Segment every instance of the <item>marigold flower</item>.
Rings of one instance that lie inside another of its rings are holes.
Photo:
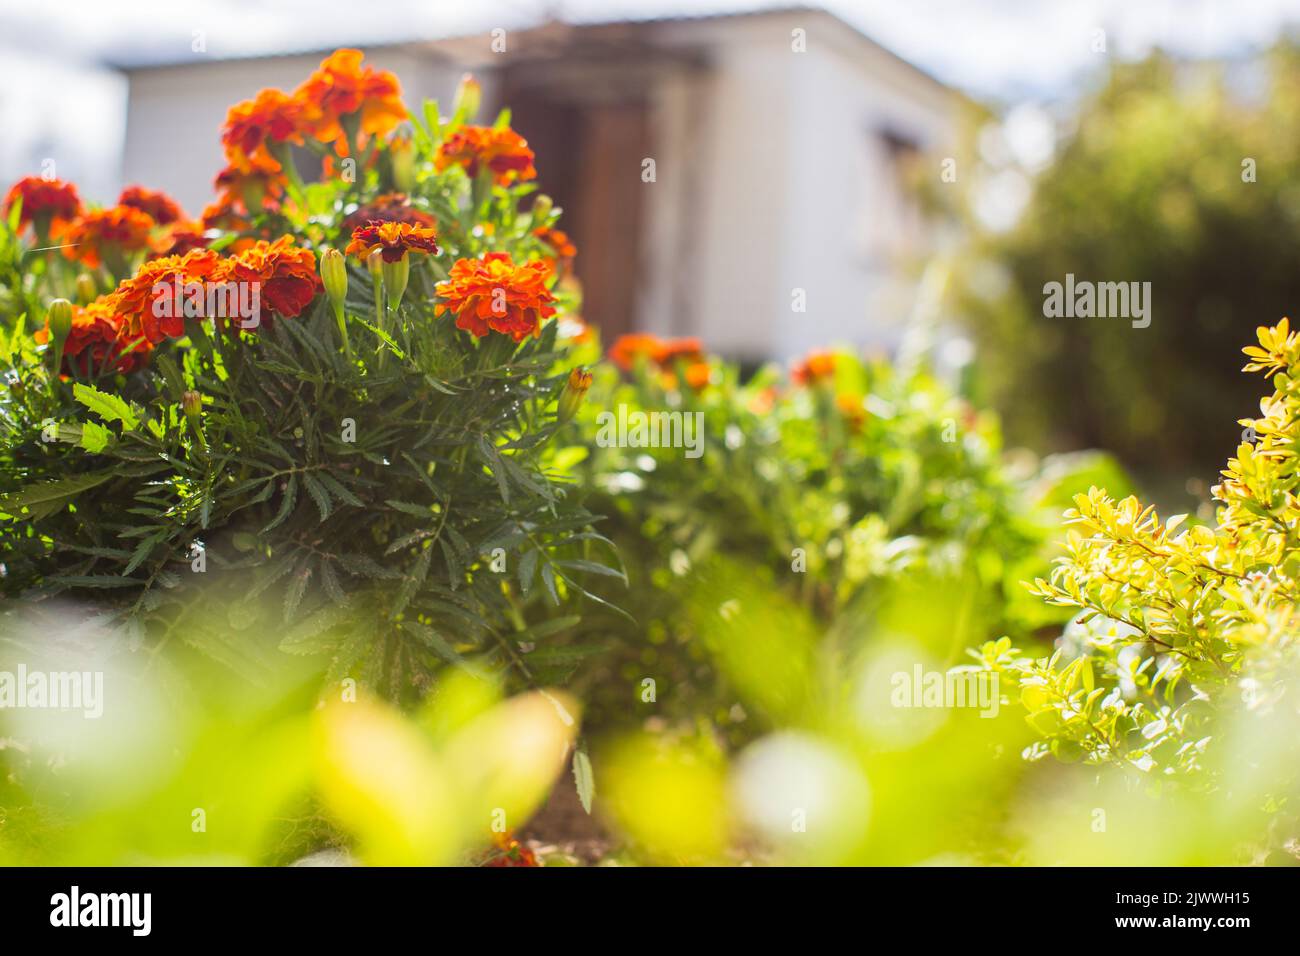
[[[412,206],[409,197],[401,193],[387,193],[376,197],[373,201],[359,208],[345,219],[342,226],[343,233],[350,236],[356,229],[371,222],[400,222],[432,228],[436,225],[434,217]]]
[[[242,165],[229,165],[221,170],[214,179],[214,187],[223,194],[222,202],[233,207],[236,200],[240,201],[248,212],[261,212],[269,199],[277,199],[284,194],[285,180],[281,166],[272,158],[257,153]]]
[[[271,151],[284,142],[302,144],[301,130],[312,117],[312,111],[308,103],[277,89],[269,88],[260,91],[255,98],[238,103],[229,109],[221,139],[228,161],[237,168],[251,169],[271,159],[279,169],[279,161]]]
[[[204,224],[198,221],[178,220],[158,232],[151,241],[152,257],[182,255],[194,249],[206,248],[210,242]]]
[[[445,300],[435,307],[436,316],[450,310],[457,315],[456,326],[480,338],[492,331],[508,334],[518,343],[530,335],[539,335],[542,321],[555,314],[554,297],[545,284],[550,273],[545,264],[537,261],[516,265],[506,252],[489,252],[480,259],[458,259],[452,267],[447,281],[436,286],[436,293]]]
[[[537,867],[541,865],[532,850],[515,838],[511,832],[494,833],[492,840],[498,853],[482,865],[488,867]]]
[[[181,256],[169,256],[146,262],[135,275],[123,280],[106,299],[125,332],[143,336],[152,347],[167,338],[177,338],[184,335],[184,288],[188,283],[218,281],[223,278],[224,262],[216,252],[208,249],[198,249]],[[156,304],[161,299],[169,300],[162,304]]]
[[[676,388],[678,383],[676,371],[680,363],[685,365],[684,374],[688,385],[697,390],[706,386],[711,379],[712,371],[705,358],[702,344],[698,338],[687,338],[663,340],[650,333],[630,333],[622,336],[614,342],[608,353],[610,360],[625,371],[632,371],[640,360],[657,366],[661,383],[668,388]]]
[[[553,271],[557,272],[562,268],[566,270],[570,269],[577,252],[576,247],[565,232],[558,229],[539,227],[533,230],[533,235],[539,239],[553,250],[555,255],[543,259]]]
[[[557,420],[562,423],[567,422],[574,417],[593,381],[593,374],[585,366],[575,366],[571,371],[567,381],[557,401]]]
[[[619,337],[609,349],[608,356],[617,366],[625,371],[632,371],[639,357],[654,362],[664,345],[657,336],[647,333],[628,333]]]
[[[261,298],[273,311],[286,318],[293,318],[300,314],[324,287],[318,274],[315,254],[309,249],[295,246],[293,236],[285,235],[273,242],[260,240],[226,262],[223,278],[227,281],[260,283]]]
[[[325,59],[317,70],[295,91],[294,96],[306,111],[305,122],[308,130],[319,140],[335,143],[339,155],[348,155],[348,137],[343,125],[344,119],[358,114],[358,130],[364,135],[385,136],[409,116],[400,96],[400,84],[391,72],[362,67],[363,52],[353,49],[339,49]]]
[[[507,186],[514,182],[536,178],[537,173],[533,164],[534,154],[523,138],[509,128],[462,126],[451,134],[439,147],[434,159],[436,169],[441,172],[453,165],[461,165],[470,178],[475,178],[483,165],[491,170],[498,185]]]
[[[861,396],[855,396],[847,394],[838,394],[835,399],[836,406],[844,417],[851,431],[856,432],[860,431],[867,419],[867,413]]]
[[[17,200],[21,199],[19,230],[34,222],[42,229],[48,229],[53,221],[67,222],[79,216],[82,210],[81,202],[75,185],[55,179],[47,180],[38,176],[20,178],[7,192],[4,205],[4,210],[6,217]]]
[[[179,205],[170,197],[164,193],[136,185],[126,187],[118,197],[118,206],[128,206],[146,212],[158,225],[167,225],[184,218],[184,213]]]
[[[834,352],[819,350],[811,352],[801,360],[794,365],[791,374],[792,381],[799,385],[808,386],[834,378],[837,360]]]
[[[150,348],[141,338],[128,335],[109,297],[101,297],[84,306],[74,306],[72,324],[63,346],[62,373],[69,376],[92,377],[108,369],[125,374],[136,370],[144,365]],[[50,342],[51,333],[48,325],[34,333],[34,339],[40,343]]]
[[[396,262],[402,259],[409,250],[423,254],[437,255],[439,251],[434,230],[424,226],[392,221],[372,221],[352,231],[352,240],[345,249],[346,253],[364,260],[374,249],[379,249],[385,262]]]
[[[79,261],[92,268],[102,264],[106,255],[110,260],[125,258],[129,254],[148,247],[150,236],[155,224],[151,216],[135,207],[119,205],[113,207],[88,211],[58,231],[58,237],[65,246],[63,253],[67,258]],[[119,269],[122,263],[113,263]]]
[[[694,364],[702,362],[704,357],[702,342],[697,338],[692,337],[664,341],[660,344],[660,349],[654,357],[660,366],[669,369],[673,368],[679,360]]]

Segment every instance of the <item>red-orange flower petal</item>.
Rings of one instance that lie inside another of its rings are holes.
[[[408,252],[436,255],[439,251],[434,230],[427,227],[403,222],[387,221],[372,221],[353,230],[351,241],[345,249],[345,254],[354,255],[363,260],[376,248],[381,249],[382,258],[387,262],[398,262]]]
[[[498,185],[507,186],[516,181],[532,179],[537,175],[533,162],[535,157],[525,140],[509,128],[462,126],[453,132],[440,146],[434,158],[435,166],[441,172],[453,165],[461,165],[471,178],[477,177],[480,167],[490,168]]]
[[[24,178],[13,184],[5,196],[4,209],[6,217],[17,200],[22,199],[19,229],[25,228],[29,223],[43,219],[48,222],[72,220],[81,214],[82,205],[75,185],[55,179],[47,180],[38,176]]]
[[[131,207],[146,212],[158,225],[168,225],[185,217],[180,206],[170,197],[162,192],[136,185],[125,187],[118,199],[118,205]]]
[[[103,255],[110,249],[124,255],[146,248],[155,224],[151,216],[135,207],[118,205],[111,208],[90,210],[58,231],[57,237],[64,246],[63,253],[67,258],[79,261],[92,268],[97,267],[103,262]]]
[[[530,335],[539,335],[542,321],[555,314],[554,297],[545,285],[550,274],[544,262],[536,261],[516,265],[507,252],[489,252],[481,259],[460,259],[451,267],[448,280],[436,286],[436,293],[445,300],[435,307],[435,315],[450,310],[457,315],[456,326],[481,338],[492,331],[510,335],[517,343]]]

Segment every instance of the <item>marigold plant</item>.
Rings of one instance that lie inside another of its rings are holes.
[[[131,186],[111,209],[82,209],[74,187],[25,179],[10,191],[9,221],[0,238],[0,376],[0,593],[29,602],[74,596],[129,638],[121,647],[189,648],[251,675],[268,653],[310,656],[324,663],[327,694],[354,680],[398,701],[414,701],[448,665],[532,686],[549,676],[520,650],[564,630],[530,631],[533,603],[579,607],[588,577],[622,575],[548,447],[575,407],[569,361],[553,320],[575,301],[560,289],[548,236],[560,214],[547,203],[526,204],[520,175],[471,178],[464,164],[442,162],[447,142],[463,143],[473,117],[466,94],[449,118],[433,102],[409,116],[394,75],[366,66],[357,50],[333,53],[293,94],[270,90],[232,108],[221,136],[227,167],[218,177],[219,196],[195,225],[168,196]],[[81,273],[18,237],[25,222],[63,223]],[[525,148],[501,118],[492,130],[485,168],[495,169]],[[319,182],[305,182],[290,144],[333,158]],[[230,606],[227,635],[197,625],[214,601]]]

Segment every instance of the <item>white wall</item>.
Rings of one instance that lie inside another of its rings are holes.
[[[888,127],[915,138],[923,148],[938,149],[955,135],[957,101],[954,95],[822,13],[798,12],[709,23],[707,33],[713,42],[711,78],[693,91],[704,100],[696,147],[704,182],[678,239],[690,247],[686,263],[675,269],[666,255],[656,259],[659,287],[687,280],[694,328],[710,348],[742,358],[787,358],[839,341],[884,351],[897,347],[916,289],[905,260],[924,249],[900,229],[899,213],[909,206],[878,133]],[[661,136],[684,124],[680,117],[660,123],[661,151],[677,162],[683,135]],[[664,33],[664,43],[699,43],[707,31],[691,22]],[[668,331],[660,300],[647,300],[643,324],[655,331]],[[651,244],[663,244],[669,235],[661,220],[678,217],[652,208]],[[791,50],[791,30],[805,30],[806,53]],[[806,292],[807,312],[792,312],[794,289]],[[664,98],[684,108],[680,96]]]

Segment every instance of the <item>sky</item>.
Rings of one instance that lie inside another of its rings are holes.
[[[486,32],[494,27],[519,28],[553,16],[577,22],[664,16],[685,16],[796,5],[788,2],[721,0],[395,0],[367,4],[349,0],[13,0],[0,0],[0,169],[4,181],[38,171],[42,156],[59,155],[67,166],[55,174],[78,181],[87,195],[100,198],[115,186],[126,107],[126,84],[107,63],[170,62],[201,56],[232,56]],[[1111,56],[1133,59],[1158,46],[1193,56],[1243,55],[1268,43],[1281,31],[1300,27],[1300,0],[830,0],[821,4],[889,48],[947,82],[993,103],[1044,102],[1075,95]],[[1105,30],[1106,54],[1094,50],[1098,30]],[[192,52],[198,38],[205,50]]]

